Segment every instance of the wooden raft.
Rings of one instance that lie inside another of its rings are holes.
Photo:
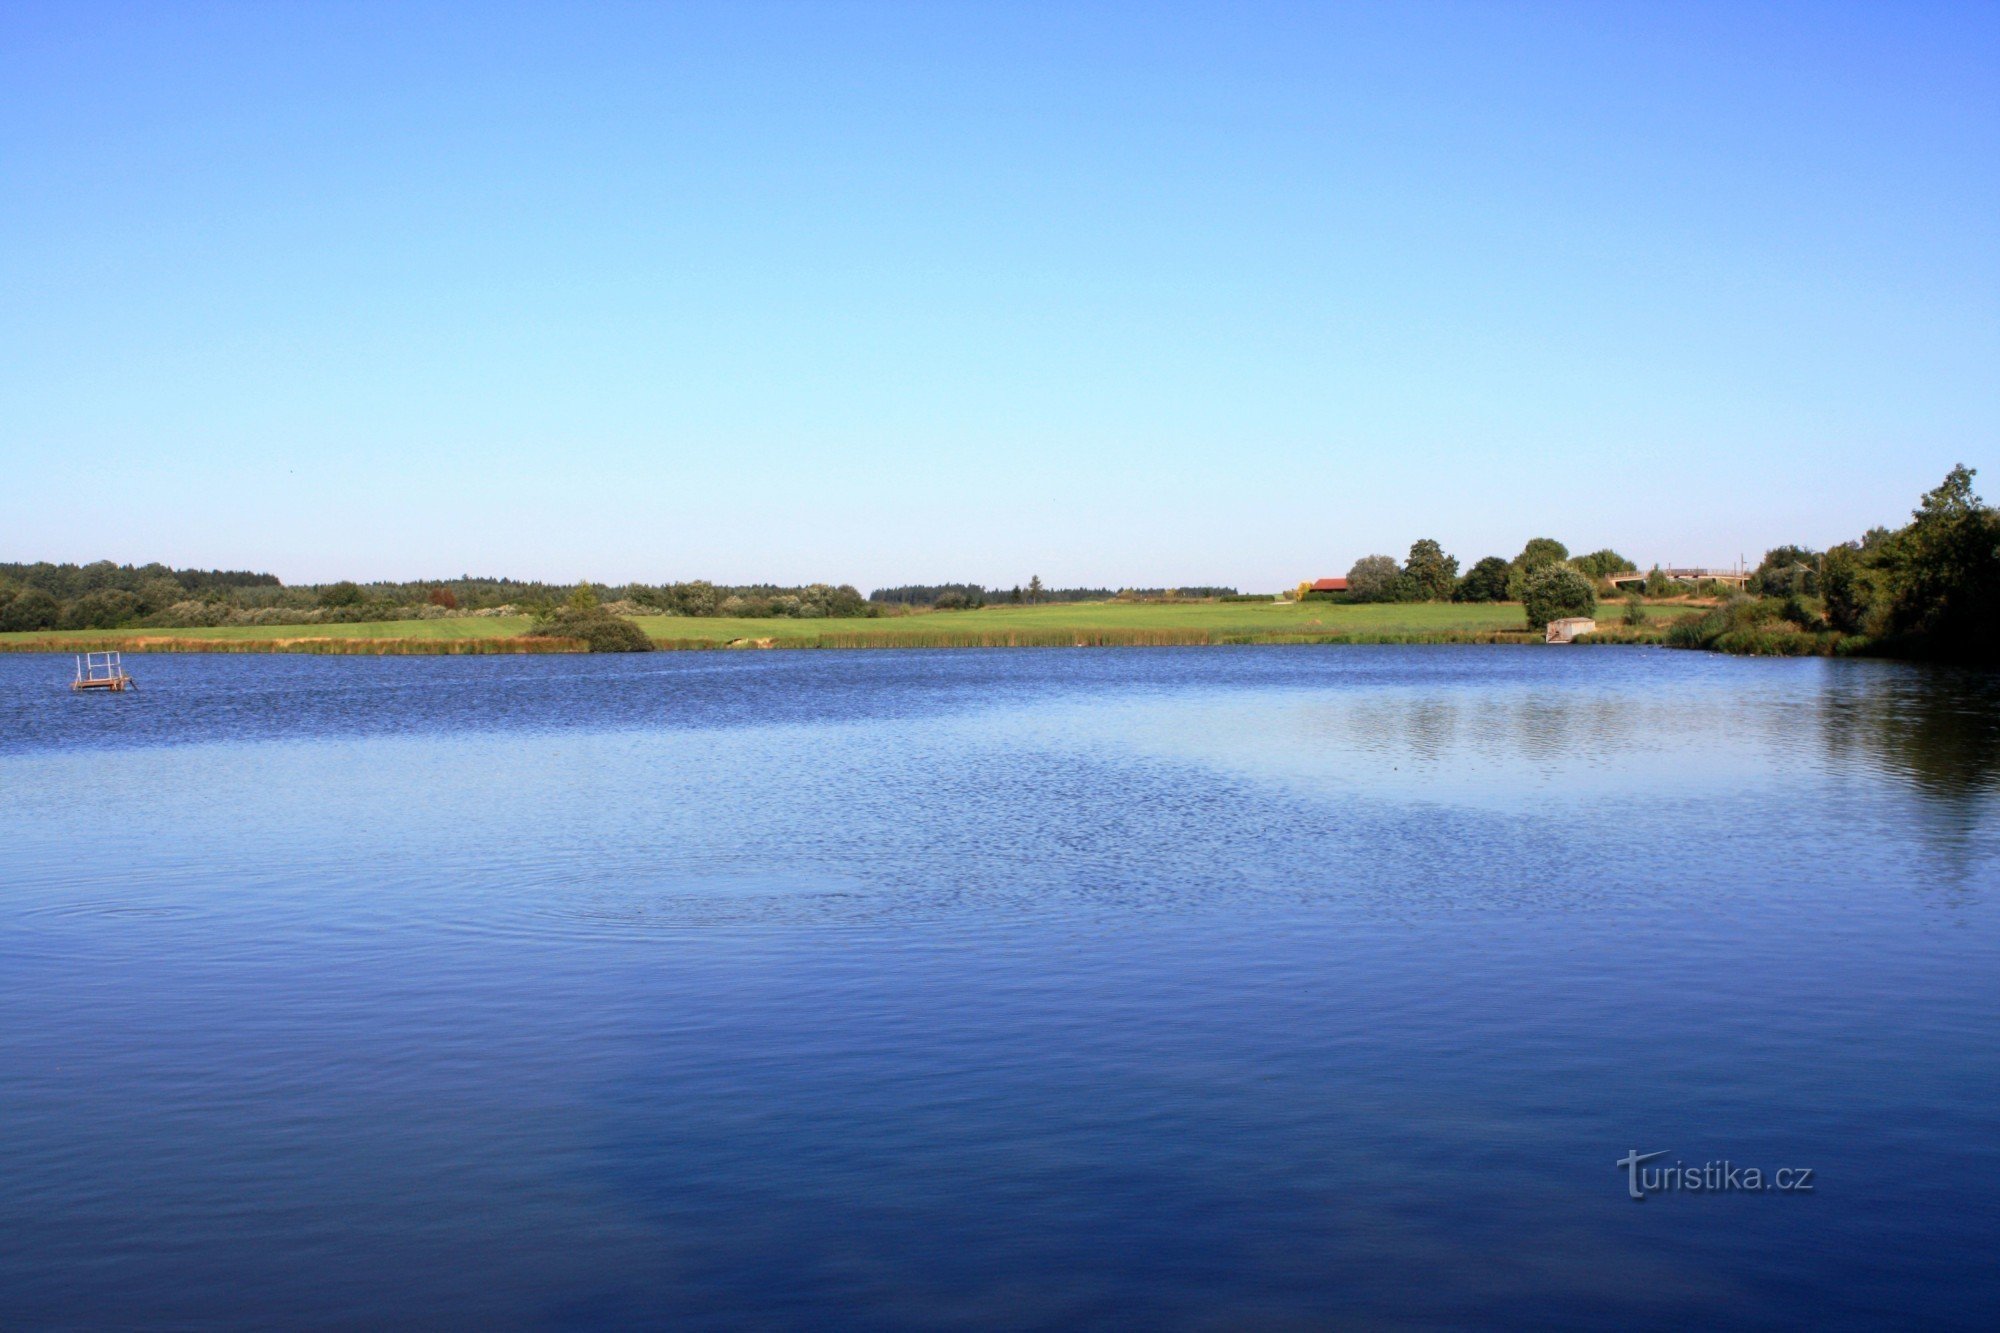
[[[132,680],[123,670],[121,653],[115,651],[87,653],[76,657],[76,674],[72,684],[72,690],[103,690],[121,692],[134,688]]]

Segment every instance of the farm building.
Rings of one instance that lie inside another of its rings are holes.
[[[1342,578],[1323,578],[1313,582],[1310,586],[1309,591],[1318,592],[1348,592],[1349,584],[1348,579]]]

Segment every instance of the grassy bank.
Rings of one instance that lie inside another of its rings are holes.
[[[1198,602],[1190,603],[1076,603],[858,619],[761,619],[642,617],[635,622],[663,649],[699,649],[744,646],[799,648],[869,648],[1119,646],[1298,643],[1531,642],[1540,638],[1526,630],[1518,604],[1377,604]],[[247,626],[145,631],[82,631],[0,634],[0,651],[80,652],[85,650],[351,653],[356,654],[566,652],[582,647],[572,641],[524,638],[532,623],[525,617],[466,617],[452,619],[303,626]],[[1692,608],[1658,605],[1648,609],[1656,627]],[[1599,619],[1612,625],[1623,613],[1622,603],[1600,606]]]

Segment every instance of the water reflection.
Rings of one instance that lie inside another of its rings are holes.
[[[1830,674],[1821,701],[1822,734],[1827,751],[1837,763],[1864,766],[1905,782],[1928,798],[1949,807],[1975,811],[2000,787],[2000,680],[1988,673],[1949,668],[1853,664],[1854,670]]]
[[[1887,781],[1914,796],[1910,826],[1931,856],[1913,878],[1922,890],[1942,889],[1941,903],[1958,906],[1992,887],[1992,854],[2000,833],[1994,818],[1995,797],[2000,791],[2000,681],[1989,674],[1950,668],[1868,663],[1831,675],[1819,702],[1820,734],[1830,767],[1852,774],[1863,783]],[[1866,805],[1854,812],[1865,819]]]

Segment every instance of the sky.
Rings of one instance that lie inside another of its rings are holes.
[[[1656,562],[1726,564],[1784,541],[1819,546],[1895,523],[1961,460],[2000,499],[2000,4],[1131,4],[34,4],[0,4],[0,560],[108,560],[271,570],[288,582],[488,574],[553,580],[1020,584],[1281,588],[1432,537],[1467,564],[1541,535]]]

